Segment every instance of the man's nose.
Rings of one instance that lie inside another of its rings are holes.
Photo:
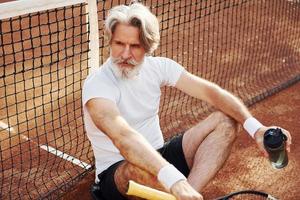
[[[123,57],[121,58],[126,60],[130,58],[131,56],[130,45],[126,45],[123,51],[121,56]]]

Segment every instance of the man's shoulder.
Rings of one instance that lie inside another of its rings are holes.
[[[168,60],[172,60],[170,58],[158,56],[146,56],[146,60],[150,61],[151,62],[162,62],[163,63],[167,61]]]
[[[163,66],[178,65],[178,63],[174,60],[170,58],[166,57],[154,56],[147,56],[146,59],[148,64],[162,67]]]
[[[153,56],[147,56],[145,59],[146,67],[148,70],[153,71],[161,70],[163,68],[167,65],[168,65],[170,59],[165,57]]]
[[[86,86],[89,83],[100,83],[113,84],[115,83],[113,74],[109,67],[107,61],[100,66],[100,67],[95,69],[90,72],[86,79],[84,83]]]

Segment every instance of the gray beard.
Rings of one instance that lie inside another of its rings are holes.
[[[141,69],[142,65],[144,61],[144,59],[142,62],[138,63],[133,60],[128,61],[128,63],[134,65],[134,67],[130,68],[125,67],[121,67],[117,64],[120,62],[120,59],[118,59],[111,57],[111,68],[114,74],[117,78],[120,78],[125,80],[132,79],[138,75]]]

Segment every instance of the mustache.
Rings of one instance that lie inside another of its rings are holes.
[[[135,66],[139,64],[138,62],[131,58],[132,59],[129,59],[125,60],[127,59],[117,58],[112,58],[113,62],[113,63],[117,64],[121,64],[121,63],[133,65]]]

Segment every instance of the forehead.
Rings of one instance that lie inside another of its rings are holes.
[[[140,37],[139,28],[135,27],[131,25],[121,23],[116,25],[113,35],[113,38],[111,39],[126,43],[140,43]]]

